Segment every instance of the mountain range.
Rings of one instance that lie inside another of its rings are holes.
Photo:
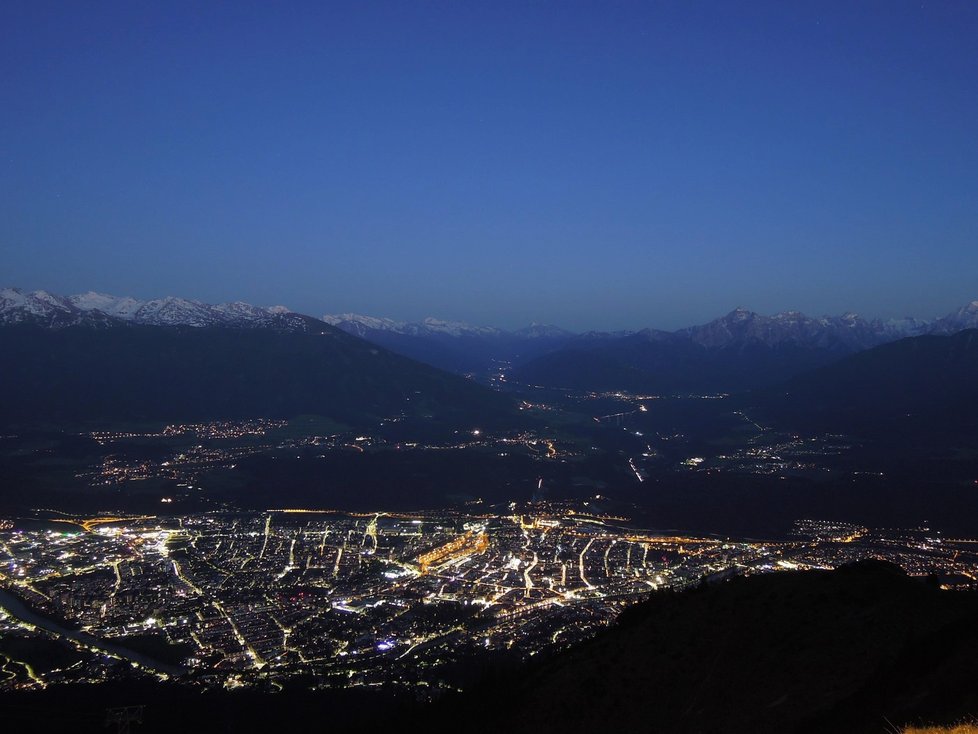
[[[533,323],[521,329],[509,331],[498,328],[430,318],[415,323],[350,313],[322,316],[320,320],[354,335],[369,339],[383,333],[426,338],[438,337],[529,340],[538,339],[569,342],[605,341],[634,336],[661,338],[670,335],[709,348],[725,347],[734,342],[755,341],[770,345],[792,342],[831,347],[839,345],[860,349],[900,338],[925,334],[947,334],[978,326],[978,304],[976,300],[941,318],[930,320],[909,317],[901,319],[866,319],[854,313],[813,318],[796,311],[786,311],[767,317],[741,307],[708,323],[670,332],[652,329],[630,331],[577,333],[551,325]],[[228,326],[281,326],[283,317],[303,316],[284,306],[261,307],[239,301],[221,304],[208,304],[200,301],[171,296],[147,301],[93,292],[67,296],[56,295],[43,290],[25,292],[17,288],[1,288],[0,293],[0,323],[31,322],[55,326],[68,325],[90,319],[107,318],[145,325]]]
[[[293,312],[283,306],[263,308],[240,302],[213,305],[172,296],[146,301],[91,292],[65,297],[39,290],[27,293],[15,288],[0,289],[0,323],[30,323],[43,326],[60,327],[83,324],[122,322],[158,326],[193,326],[273,327],[305,331],[309,325],[309,318]]]
[[[126,324],[154,326],[224,327],[294,331],[319,331],[325,324],[414,360],[451,372],[485,378],[502,374],[523,383],[585,390],[678,391],[738,391],[766,386],[838,361],[842,357],[911,336],[952,334],[978,326],[978,300],[937,319],[866,319],[854,313],[814,318],[793,310],[767,316],[740,307],[710,322],[670,332],[653,329],[635,331],[574,333],[554,326],[537,324],[513,331],[429,318],[419,322],[404,322],[355,314],[325,315],[319,319],[294,312],[283,306],[264,308],[241,302],[212,305],[173,296],[146,301],[91,292],[65,297],[42,291],[29,292],[11,288],[0,290],[0,324],[27,323],[50,327]]]
[[[850,312],[837,316],[809,317],[797,311],[786,311],[767,317],[741,307],[708,323],[669,332],[652,329],[610,332],[593,331],[577,333],[552,325],[533,323],[521,329],[508,331],[500,328],[429,318],[419,322],[407,322],[352,313],[322,316],[320,320],[354,335],[365,337],[381,332],[420,337],[444,336],[451,337],[587,340],[622,338],[639,334],[673,334],[707,347],[724,346],[730,342],[746,338],[772,344],[790,340],[821,342],[835,340],[861,348],[903,337],[932,333],[946,334],[978,326],[978,304],[976,300],[938,319],[929,320],[910,317],[890,320],[867,319]],[[299,314],[284,306],[261,307],[242,302],[214,304],[172,296],[149,300],[141,300],[93,292],[63,296],[40,290],[25,292],[17,288],[1,288],[0,293],[0,324],[28,320],[64,325],[100,315],[138,324],[204,326],[212,325],[259,326],[277,323],[276,317]]]
[[[515,367],[514,377],[523,383],[587,390],[622,390],[657,392],[706,391],[738,392],[777,383],[859,352],[909,337],[952,334],[978,326],[978,300],[938,320],[903,319],[894,321],[868,320],[851,313],[838,317],[813,318],[791,311],[764,317],[741,307],[711,322],[673,332],[647,330],[613,337],[585,335]]]
[[[741,307],[706,324],[689,327],[672,332],[650,329],[632,331],[575,333],[556,326],[535,323],[522,329],[511,331],[490,327],[474,326],[461,322],[429,318],[419,322],[404,322],[355,314],[323,315],[323,320],[348,332],[364,337],[383,331],[409,336],[497,337],[505,335],[524,338],[567,339],[604,339],[644,334],[672,334],[689,338],[693,342],[710,347],[720,346],[744,337],[771,344],[789,340],[835,340],[861,348],[885,341],[928,333],[949,333],[978,326],[978,300],[938,319],[928,320],[910,317],[899,319],[866,319],[850,311],[840,316],[809,317],[797,311],[787,311],[766,317]]]
[[[173,297],[145,302],[90,293],[66,298],[39,291],[31,293],[0,289],[0,351],[3,355],[3,378],[0,382],[0,425],[28,426],[91,423],[179,421],[262,416],[287,418],[302,414],[317,414],[346,425],[372,424],[385,417],[417,417],[468,424],[475,416],[488,425],[498,416],[510,417],[510,400],[484,387],[373,345],[318,320],[280,308],[264,309],[241,303],[214,306]]]
[[[866,319],[854,313],[813,318],[793,310],[766,317],[741,307],[708,323],[671,332],[647,328],[639,331],[574,333],[557,327],[535,324],[515,332],[430,319],[419,322],[399,322],[354,314],[324,315],[323,320],[351,333],[422,362],[451,371],[485,377],[512,369],[509,376],[522,383],[587,390],[671,391],[692,390],[737,391],[776,382],[833,362],[844,356],[910,336],[953,333],[978,326],[978,300],[939,319]]]

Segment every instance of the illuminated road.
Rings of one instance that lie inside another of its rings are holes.
[[[579,575],[581,580],[589,589],[593,589],[595,587],[587,580],[585,573],[585,555],[595,540],[595,538],[591,538],[580,553],[579,560]]]
[[[531,578],[530,573],[538,564],[538,554],[533,552],[533,561],[528,565],[524,571],[525,588],[527,593],[534,588],[534,585]]]
[[[254,667],[259,668],[264,666],[265,662],[240,631],[232,618],[218,601],[214,601],[210,604],[221,613],[229,624],[233,634],[238,642],[251,658]]]
[[[269,513],[266,518],[264,530],[264,541],[261,550],[259,554],[259,559],[263,559],[267,548],[270,528],[271,526],[272,515]]]
[[[635,465],[633,459],[629,458],[628,463],[631,469],[636,477],[640,483],[644,483],[645,479],[644,479]]]

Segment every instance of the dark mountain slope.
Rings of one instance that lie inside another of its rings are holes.
[[[503,337],[496,335],[483,336],[475,335],[452,336],[441,334],[419,335],[374,329],[365,331],[361,338],[396,353],[437,368],[461,374],[474,373],[483,375],[496,358],[504,358],[511,353],[512,347]]]
[[[978,433],[978,330],[971,329],[949,336],[928,336],[912,337],[871,349],[791,380],[783,388],[761,392],[751,398],[771,414],[796,426],[883,435],[894,430],[905,432]]]
[[[891,732],[887,720],[897,723],[918,719],[947,720],[978,711],[978,691],[973,684],[978,675],[978,599],[974,594],[943,592],[885,563],[866,562],[832,572],[779,573],[739,579],[684,593],[663,593],[623,613],[619,625],[593,640],[448,704],[441,713],[447,720],[462,715],[480,731],[592,732],[596,731],[689,732],[834,732]]]
[[[115,325],[98,328],[84,325],[52,330],[29,325],[0,325],[2,372],[0,383],[0,424],[126,421],[169,421],[263,416],[270,417],[314,413],[352,424],[403,414],[449,420],[458,416],[479,416],[486,424],[510,412],[510,404],[498,395],[471,382],[401,357],[317,321],[315,330],[211,328]]]
[[[25,731],[62,731],[69,722],[79,731],[102,731],[106,707],[137,703],[146,705],[145,723],[137,730],[149,732],[183,730],[267,731],[270,726],[286,731],[309,729],[309,721],[326,721],[336,727],[361,731],[492,732],[608,732],[758,734],[891,734],[907,722],[951,722],[978,712],[978,597],[973,593],[943,591],[888,564],[870,561],[832,571],[776,573],[736,579],[680,593],[662,592],[624,612],[617,625],[588,642],[528,666],[501,659],[482,668],[492,678],[455,697],[429,705],[408,703],[379,688],[274,693],[213,691],[203,694],[197,688],[136,681],[8,694],[0,706],[4,717]]]

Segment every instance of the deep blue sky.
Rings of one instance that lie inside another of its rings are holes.
[[[708,320],[740,304],[767,313],[792,307],[816,315],[853,309],[870,316],[939,315],[978,297],[978,2],[665,2],[661,3],[479,2],[64,2],[4,0],[0,7],[0,284],[72,293],[91,289],[143,298],[174,294],[212,302],[238,299],[313,313],[352,311],[409,319],[431,316],[513,327],[540,320],[575,328],[674,328]]]

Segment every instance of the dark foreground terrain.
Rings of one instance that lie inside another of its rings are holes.
[[[483,682],[461,695],[421,705],[374,690],[263,693],[244,691],[200,693],[193,689],[123,681],[105,687],[53,688],[37,693],[9,694],[0,699],[0,716],[11,731],[104,731],[106,707],[145,704],[143,722],[132,731],[326,731],[351,728],[361,731],[384,731],[409,726],[431,731],[492,731],[581,732],[604,731],[678,732],[891,732],[909,722],[951,722],[978,712],[978,598],[973,593],[940,591],[936,582],[908,578],[897,567],[878,562],[863,562],[834,571],[772,574],[731,580],[680,593],[663,592],[625,612],[617,625],[587,643],[524,667],[505,665],[483,669]]]
[[[877,562],[863,562],[834,571],[775,574],[731,581],[681,594],[663,593],[625,612],[616,627],[580,647],[537,665],[480,696],[476,691],[456,704],[479,710],[473,720],[485,723],[482,730],[708,732],[894,732],[894,725],[917,721],[950,721],[978,712],[978,629],[978,599],[972,594],[943,592],[933,584],[908,578],[897,567]]]

